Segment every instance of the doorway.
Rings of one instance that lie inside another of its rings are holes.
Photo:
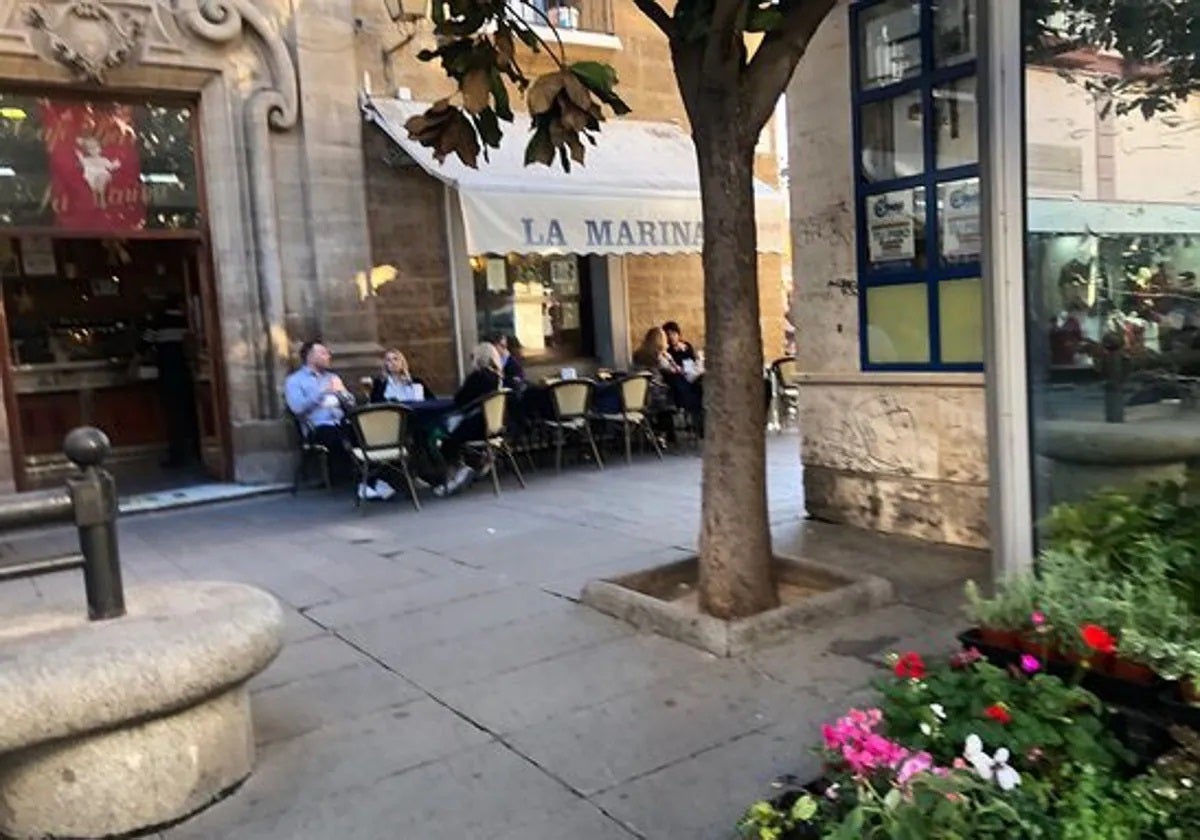
[[[172,235],[146,238],[10,236],[0,239],[0,280],[3,286],[4,369],[6,398],[18,490],[57,485],[71,468],[60,452],[64,435],[76,425],[92,425],[105,430],[115,449],[108,463],[123,494],[156,491],[229,478],[230,470],[213,294],[205,247],[198,237]]]

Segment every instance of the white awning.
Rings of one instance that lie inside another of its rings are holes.
[[[695,153],[690,136],[674,124],[617,119],[605,122],[597,146],[588,146],[586,166],[573,165],[571,172],[524,163],[527,118],[520,115],[506,131],[499,150],[491,150],[487,162],[480,156],[479,169],[471,169],[452,156],[440,165],[429,149],[410,139],[404,126],[408,118],[427,109],[426,103],[386,98],[364,98],[364,116],[387,133],[407,155],[431,175],[459,190],[468,251],[473,255],[490,253],[587,254],[610,255],[699,253],[703,239],[701,204]],[[755,182],[759,251],[782,254],[787,227],[782,194],[763,183]]]
[[[1028,229],[1034,233],[1116,235],[1200,233],[1200,206],[1184,204],[1031,198],[1028,204]]]

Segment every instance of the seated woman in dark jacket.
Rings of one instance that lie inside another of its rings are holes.
[[[430,388],[420,379],[411,375],[406,358],[398,349],[393,348],[385,352],[383,360],[383,370],[380,375],[373,378],[370,403],[399,402],[416,402],[437,398]]]
[[[463,446],[465,442],[482,439],[486,431],[482,411],[472,410],[464,414],[457,414],[457,421],[450,430],[449,435],[442,441],[441,454],[449,468],[447,481],[434,490],[436,495],[443,496],[455,493],[474,477],[475,471],[463,461]],[[484,343],[477,346],[473,355],[473,368],[454,397],[455,408],[460,412],[470,407],[477,399],[500,390],[502,385],[501,362],[499,353],[492,343]]]

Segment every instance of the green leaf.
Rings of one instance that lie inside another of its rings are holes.
[[[502,137],[502,131],[500,127],[496,112],[490,108],[486,108],[477,115],[474,120],[477,130],[486,147],[499,148]]]
[[[776,7],[753,8],[748,15],[745,28],[746,32],[769,32],[776,28],[782,21],[784,16]]]
[[[812,796],[806,795],[797,799],[793,805],[790,812],[790,816],[793,821],[802,823],[810,821],[817,814],[818,808],[818,804]]]
[[[597,94],[611,94],[618,81],[616,70],[610,64],[593,61],[582,61],[570,64],[570,70],[590,89]]]
[[[493,71],[491,78],[491,91],[494,102],[495,115],[501,120],[512,123],[514,116],[511,107],[509,93],[503,79],[498,72]]]

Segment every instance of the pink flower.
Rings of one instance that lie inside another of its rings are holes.
[[[953,769],[958,770],[962,770],[967,768],[967,762],[963,758],[959,757],[955,757],[952,763]]]
[[[897,781],[900,785],[904,785],[914,776],[920,773],[930,771],[933,767],[933,760],[931,755],[925,751],[912,755],[903,762],[897,775]]]
[[[955,653],[950,660],[950,664],[953,669],[960,670],[964,669],[984,658],[982,654],[977,648],[972,647]]]
[[[1029,654],[1026,654],[1021,657],[1021,668],[1026,674],[1031,675],[1036,673],[1041,670],[1041,663],[1037,658]]]
[[[1040,611],[1034,611],[1031,615],[1032,624],[1036,627],[1042,627],[1046,622],[1046,615]]]

